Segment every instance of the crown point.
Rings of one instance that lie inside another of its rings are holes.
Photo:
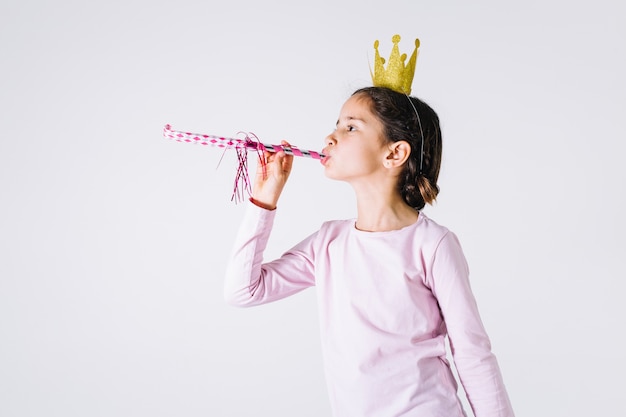
[[[400,35],[397,34],[392,37],[392,42],[395,44],[399,43],[401,39]]]
[[[374,43],[374,48],[376,48],[376,50],[379,46],[379,40],[376,40]]]
[[[420,47],[420,43],[419,39],[415,39],[415,47],[418,48]]]

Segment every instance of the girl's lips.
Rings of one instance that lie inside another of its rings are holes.
[[[320,160],[321,164],[325,166],[327,162],[330,157],[329,155],[326,155]]]

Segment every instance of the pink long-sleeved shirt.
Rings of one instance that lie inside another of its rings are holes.
[[[239,231],[227,272],[224,295],[232,305],[253,306],[278,300],[312,286],[317,286],[322,346],[331,407],[336,417],[399,416],[442,417],[461,417],[465,415],[457,394],[457,385],[446,359],[445,338],[447,333],[459,376],[476,417],[513,417],[513,411],[469,284],[467,264],[456,236],[421,213],[416,223],[400,230],[384,232],[364,232],[354,228],[354,220],[325,222],[319,230],[274,261],[263,263],[263,252],[268,241],[276,211],[269,211],[250,204]]]

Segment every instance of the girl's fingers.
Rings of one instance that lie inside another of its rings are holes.
[[[290,172],[292,167],[293,161],[293,155],[289,155],[285,154],[284,155],[282,166],[283,172],[285,172],[288,176]],[[290,148],[291,148],[291,145],[286,141],[284,140],[280,142],[282,146],[286,146]]]
[[[289,176],[293,163],[293,155],[289,155],[282,151],[274,153],[275,152],[264,151],[262,157],[262,163],[257,168],[258,177],[261,181],[266,182],[271,179],[274,181],[285,182]],[[290,144],[286,141],[282,141],[281,146],[290,147]]]
[[[293,155],[288,155],[283,151],[276,153],[264,151],[260,162],[257,167],[257,177],[253,189],[253,199],[267,208],[271,209],[275,208],[283,188],[289,177],[293,162]],[[282,141],[281,146],[290,147],[288,142]]]

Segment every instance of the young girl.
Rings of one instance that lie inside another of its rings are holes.
[[[318,231],[272,262],[263,263],[263,253],[269,237],[279,197],[291,171],[293,158],[283,153],[264,153],[266,168],[259,166],[251,200],[237,238],[227,274],[225,296],[232,305],[251,306],[275,301],[312,286],[317,286],[324,362],[331,407],[336,417],[395,416],[443,417],[465,417],[457,392],[457,386],[447,360],[444,340],[447,334],[460,379],[476,417],[513,416],[513,411],[468,281],[468,268],[460,245],[455,235],[426,216],[421,209],[437,197],[442,145],[438,116],[428,105],[416,98],[382,87],[368,87],[356,91],[342,107],[335,130],[326,139],[322,163],[327,177],[348,182],[356,192],[357,219],[325,222]]]

